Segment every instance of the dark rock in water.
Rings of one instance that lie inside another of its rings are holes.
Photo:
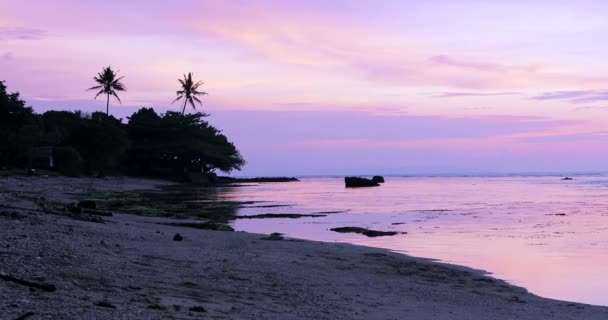
[[[182,236],[178,233],[174,235],[173,240],[176,241],[181,241],[183,240],[183,236]]]
[[[82,200],[78,202],[78,207],[81,208],[92,209],[96,209],[96,202],[92,200]]]
[[[374,187],[379,186],[379,183],[371,180],[369,179],[357,177],[345,177],[345,184],[346,188],[367,187]]]
[[[370,180],[373,182],[380,183],[384,183],[385,181],[384,177],[380,176],[375,176]]]
[[[337,227],[339,228],[335,228],[329,229],[332,231],[342,233],[361,233],[367,230],[367,229],[359,227]]]
[[[257,219],[278,218],[284,218],[295,219],[305,217],[325,217],[328,215],[324,214],[294,214],[280,213],[276,214],[269,213],[265,214],[249,215],[238,216],[234,217],[237,219]]]
[[[573,180],[573,178],[569,177],[565,177],[565,178],[560,179],[562,180]]]
[[[335,228],[329,229],[332,231],[342,233],[355,233],[362,234],[368,237],[389,236],[391,236],[399,234],[399,232],[391,231],[383,231],[371,230],[363,228],[357,227],[338,227],[340,228]]]

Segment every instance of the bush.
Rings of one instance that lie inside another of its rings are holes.
[[[77,177],[81,175],[83,170],[83,162],[82,158],[76,149],[72,147],[56,147],[54,150],[54,157],[55,167],[57,171],[66,176]]]

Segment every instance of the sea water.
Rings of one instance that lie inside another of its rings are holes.
[[[221,200],[256,201],[239,209],[237,215],[250,215],[268,213],[322,214],[326,216],[291,219],[241,219],[234,222],[236,230],[261,233],[279,232],[291,237],[314,240],[342,242],[385,248],[415,256],[431,258],[446,262],[489,271],[493,276],[526,288],[531,292],[544,297],[608,306],[608,176],[577,176],[572,180],[564,181],[558,176],[523,176],[479,177],[387,177],[387,181],[381,187],[346,189],[342,178],[304,178],[300,182],[251,184],[240,187],[219,189],[217,195]],[[357,234],[334,233],[331,228],[346,226],[362,227],[376,230],[405,232],[400,235],[372,238]]]

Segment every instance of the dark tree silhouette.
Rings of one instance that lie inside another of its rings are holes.
[[[178,79],[182,89],[176,92],[177,98],[173,102],[180,101],[178,100],[184,99],[184,103],[183,105],[181,114],[184,114],[187,103],[191,103],[190,104],[195,111],[196,110],[195,101],[202,105],[202,102],[196,96],[203,95],[207,95],[207,92],[198,91],[199,86],[203,85],[205,82],[199,81],[195,83],[192,77],[192,73],[188,73],[188,75],[184,75],[184,79]]]
[[[106,94],[107,96],[106,115],[109,115],[109,99],[110,95],[114,96],[121,104],[121,101],[117,94],[117,91],[126,91],[126,87],[119,81],[125,77],[117,77],[119,71],[113,71],[109,65],[93,79],[100,85],[92,87],[87,90],[99,90],[95,98],[102,94]]]

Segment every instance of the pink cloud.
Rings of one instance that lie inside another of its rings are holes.
[[[16,27],[0,27],[0,40],[36,40],[41,39],[47,36],[46,31],[34,28]]]

